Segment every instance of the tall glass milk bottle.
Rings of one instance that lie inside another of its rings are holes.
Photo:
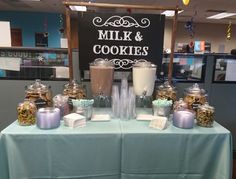
[[[151,106],[152,96],[154,89],[156,77],[156,68],[157,66],[148,62],[136,62],[138,63],[134,64],[132,71],[133,79],[133,83],[134,91],[137,97],[136,99],[137,103],[136,102],[137,107],[149,107]]]
[[[90,69],[91,89],[94,100],[95,100],[94,105],[96,107],[109,107],[111,102],[111,95],[112,87],[114,72],[114,67],[113,63],[108,61],[102,60],[95,60],[94,62],[90,64]]]

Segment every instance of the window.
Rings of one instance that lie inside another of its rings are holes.
[[[204,81],[205,69],[205,57],[204,55],[188,54],[174,54],[173,65],[173,70],[172,79],[176,81],[187,82],[202,82]],[[164,73],[164,78],[167,78],[168,74],[168,70],[170,58],[170,55],[168,54],[164,54],[163,57],[161,72]]]
[[[69,73],[67,49],[60,49],[38,48],[33,48],[29,49],[18,47],[13,48],[0,48],[0,79],[8,79],[31,80],[35,79],[50,80],[60,80],[69,79]]]

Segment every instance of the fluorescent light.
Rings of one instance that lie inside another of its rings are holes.
[[[21,2],[40,2],[42,0],[18,0]]]
[[[168,17],[173,17],[175,15],[175,11],[169,10],[167,10],[161,13],[162,14]],[[179,11],[178,10],[178,14],[183,12],[183,10]]]
[[[69,6],[72,11],[85,11],[83,12],[87,11],[87,7],[85,6]]]
[[[207,17],[207,19],[221,19],[232,16],[236,15],[236,13],[228,13],[225,12],[217,14]]]

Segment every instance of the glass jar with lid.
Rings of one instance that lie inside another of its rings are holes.
[[[214,107],[210,106],[207,102],[203,105],[199,106],[198,110],[197,111],[197,118],[196,116],[197,121],[197,125],[204,127],[211,127],[213,126],[214,118]]]
[[[17,107],[17,116],[18,116],[17,118],[19,125],[25,125],[23,126],[34,125],[36,122],[36,115],[37,109],[35,103],[33,101],[25,99],[24,102],[19,103]]]
[[[163,99],[172,100],[173,104],[176,100],[177,92],[175,87],[171,85],[167,80],[166,82],[163,82],[165,83],[157,87],[155,98],[158,99]]]
[[[73,110],[73,105],[71,100],[74,99],[85,99],[86,97],[86,92],[85,88],[74,79],[70,81],[68,82],[70,83],[65,84],[64,87],[63,91],[63,95],[68,96],[69,111],[72,112]]]
[[[182,99],[184,98],[180,98],[177,102],[176,100],[173,106],[173,110],[175,111],[179,111],[186,110],[188,109],[188,104]]]
[[[184,101],[188,104],[188,108],[191,110],[197,111],[199,105],[200,105],[204,104],[207,100],[207,95],[205,90],[204,89],[200,89],[199,85],[196,82],[194,85],[186,89],[185,88],[184,95]]]
[[[51,107],[52,105],[52,93],[50,87],[48,87],[42,83],[40,79],[36,79],[35,82],[27,87],[26,86],[25,95],[25,99],[28,99],[34,102],[35,103],[37,108],[46,107]]]
[[[68,96],[71,99],[85,99],[86,97],[86,91],[84,87],[82,85],[78,84],[78,83],[75,79],[73,80],[72,80],[68,83],[64,85],[63,94],[64,95]]]

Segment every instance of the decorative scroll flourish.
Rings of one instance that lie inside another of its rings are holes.
[[[150,23],[150,20],[147,18],[142,18],[139,24],[133,17],[129,16],[123,16],[123,17],[115,15],[110,17],[103,23],[102,21],[103,21],[101,17],[95,17],[93,20],[93,25],[99,27],[107,26],[118,27],[123,27],[127,28],[132,27],[141,28],[145,28],[149,27]]]
[[[115,67],[115,69],[122,69],[127,70],[132,68],[132,65],[138,62],[148,62],[144,59],[138,59],[140,60],[134,59],[135,60],[127,59],[113,59],[109,60],[109,59],[108,59],[99,58],[95,59],[95,61],[100,60],[104,60],[109,61],[113,63]]]

